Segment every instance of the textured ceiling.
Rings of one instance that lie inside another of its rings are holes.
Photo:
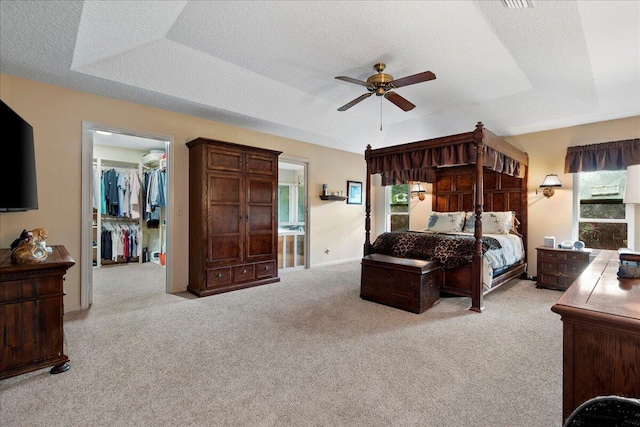
[[[374,148],[472,130],[479,120],[495,133],[505,136],[624,117],[640,115],[640,3],[636,1],[535,1],[533,9],[507,9],[498,1],[384,1],[304,2],[254,1],[250,2],[200,1],[22,1],[0,0],[0,72],[17,76],[241,126],[273,134],[359,153],[370,143]],[[437,75],[435,80],[395,89],[417,107],[406,113],[381,97],[371,97],[342,113],[336,109],[366,92],[366,88],[334,79],[339,74],[363,80],[374,73],[373,64],[387,62],[386,72],[398,78],[429,70]]]

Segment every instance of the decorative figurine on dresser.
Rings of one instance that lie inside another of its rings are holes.
[[[69,369],[69,358],[64,354],[63,341],[63,298],[64,294],[63,283],[66,272],[75,263],[64,246],[46,247],[46,229],[35,229],[30,231],[23,231],[20,237],[14,241],[10,248],[0,250],[0,380],[43,368],[52,366],[51,373],[60,373]]]
[[[278,157],[281,152],[203,138],[198,138],[186,144],[189,149],[189,278],[188,290],[198,296],[206,296],[279,281],[277,270],[277,223]]]

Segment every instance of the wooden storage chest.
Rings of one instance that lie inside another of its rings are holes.
[[[440,288],[443,277],[442,269],[433,261],[428,261],[400,258],[379,254],[371,254],[364,257],[362,261],[361,292],[359,296],[363,299],[408,311],[415,313],[422,313],[436,303],[439,299]]]

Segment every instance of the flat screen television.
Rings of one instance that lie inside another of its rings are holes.
[[[0,156],[0,212],[24,211],[38,209],[35,154],[33,134],[33,128],[15,112],[0,99],[0,127],[1,131]]]

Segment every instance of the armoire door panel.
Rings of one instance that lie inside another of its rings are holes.
[[[261,174],[271,176],[277,171],[278,167],[278,161],[276,157],[274,160],[273,156],[264,156],[262,155],[249,153],[247,156],[246,173],[255,174]]]
[[[256,203],[267,204],[272,204],[274,199],[275,189],[275,184],[273,180],[266,180],[253,177],[247,177],[247,203],[252,204]]]
[[[271,256],[274,252],[274,243],[273,234],[269,232],[255,232],[250,234],[248,242],[248,260],[254,261],[256,257],[260,257]]]
[[[242,151],[229,150],[225,149],[215,149],[209,148],[207,151],[207,168],[210,170],[221,170],[237,172],[242,172]]]
[[[241,180],[237,177],[231,177],[224,175],[208,174],[208,201],[210,204],[215,203],[220,203],[224,202],[229,203],[240,203],[241,187]]]
[[[210,228],[209,230],[212,235],[233,233],[240,234],[244,217],[242,215],[240,211],[240,206],[236,205],[212,205],[209,210],[209,220]]]
[[[272,206],[265,206],[249,205],[248,228],[249,232],[256,231],[263,231],[272,232],[274,227],[274,215]]]
[[[214,263],[222,263],[241,262],[242,258],[242,247],[238,235],[218,235],[209,237],[209,264]]]

